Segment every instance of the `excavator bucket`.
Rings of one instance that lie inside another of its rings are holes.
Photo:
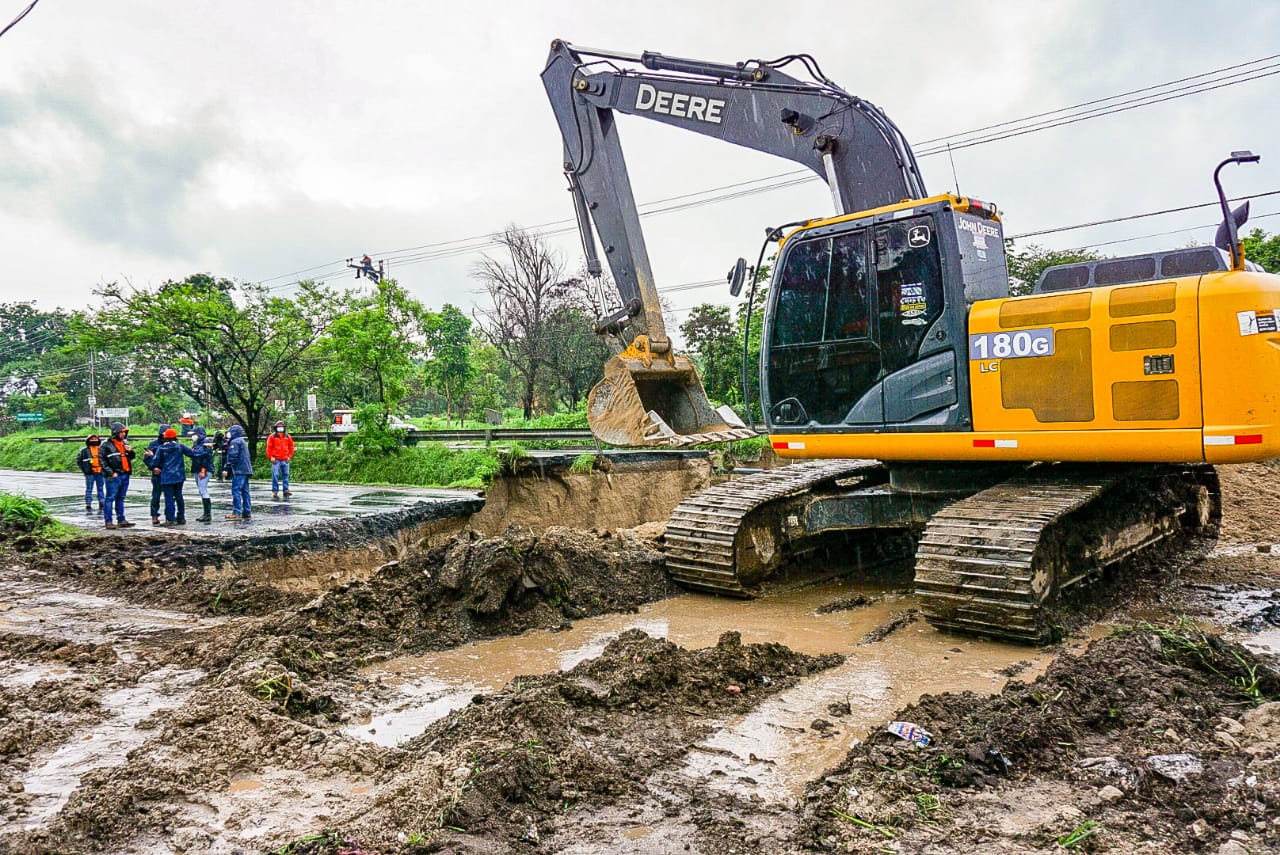
[[[674,447],[727,441],[755,436],[728,407],[714,408],[710,402],[695,368],[687,357],[676,355],[671,362],[631,358],[625,353],[613,357],[606,363],[604,377],[592,390],[588,399],[588,422],[593,434],[600,442],[619,447]]]

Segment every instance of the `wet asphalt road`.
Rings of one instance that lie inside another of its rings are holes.
[[[422,502],[447,504],[473,500],[478,491],[451,490],[405,487],[350,486],[293,483],[290,500],[272,501],[269,478],[249,482],[253,517],[246,522],[223,519],[231,510],[229,481],[211,481],[210,489],[213,505],[213,523],[204,524],[193,522],[203,511],[192,479],[184,484],[187,525],[173,528],[151,526],[149,508],[151,489],[150,477],[133,478],[126,499],[126,517],[137,525],[130,529],[105,530],[95,495],[92,515],[84,511],[84,479],[80,474],[35,472],[0,469],[0,490],[41,499],[59,521],[108,534],[179,532],[189,536],[239,536],[283,531],[329,519],[392,511]]]

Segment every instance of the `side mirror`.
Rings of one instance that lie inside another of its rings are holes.
[[[730,271],[727,277],[730,293],[734,298],[740,295],[745,279],[747,266],[745,259],[740,257]]]

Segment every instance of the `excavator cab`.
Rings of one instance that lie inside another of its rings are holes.
[[[969,303],[1008,295],[1000,222],[990,207],[961,197],[941,196],[795,231],[784,241],[767,309],[763,359],[766,420],[774,434],[793,431],[966,430],[971,421],[965,362],[965,318]]]

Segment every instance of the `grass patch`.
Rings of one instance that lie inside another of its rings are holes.
[[[577,474],[590,474],[594,469],[596,461],[596,454],[588,452],[578,455],[573,461],[570,466],[570,472]]]
[[[23,495],[0,492],[0,523],[3,527],[35,535],[48,540],[64,540],[75,536],[78,531],[52,518],[43,502]]]
[[[415,446],[399,448],[385,454],[329,449],[316,445],[300,445],[291,464],[291,478],[300,482],[397,485],[452,488],[485,489],[503,468],[503,462],[499,452],[480,448],[456,450],[441,443],[422,442]],[[265,465],[256,466],[263,474],[268,471]]]
[[[1074,849],[1099,831],[1099,825],[1095,820],[1089,819],[1081,823],[1072,830],[1056,839],[1057,843],[1065,849]]]

